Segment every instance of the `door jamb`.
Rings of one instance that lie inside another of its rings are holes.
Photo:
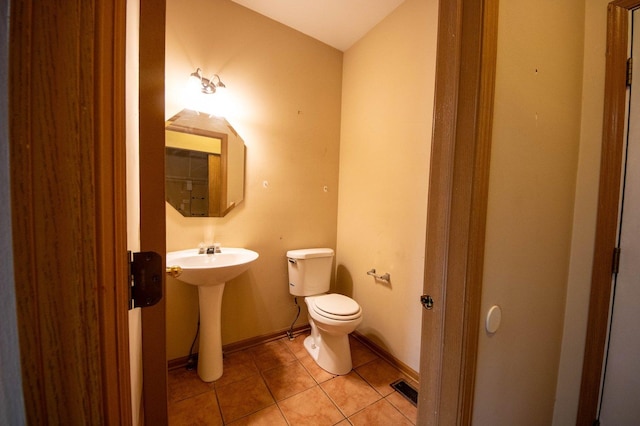
[[[423,311],[418,424],[471,424],[473,402],[480,310],[493,108],[497,48],[498,0],[441,0],[439,6],[439,24],[436,66],[436,83],[426,246],[424,291],[433,297],[435,305],[431,311]]]
[[[164,270],[166,247],[166,226],[164,185],[165,137],[165,32],[166,24],[166,0],[140,0],[140,33],[139,42],[144,48],[139,49],[139,114],[140,202],[140,246],[142,251],[153,251],[161,254]],[[143,405],[145,424],[162,426],[168,424],[168,388],[166,345],[166,280],[163,273],[162,282],[162,300],[155,305],[142,310]]]
[[[577,419],[577,425],[592,425],[597,416],[604,351],[606,343],[612,281],[612,257],[616,242],[621,179],[622,155],[624,143],[626,108],[626,73],[628,50],[628,16],[630,10],[640,7],[640,0],[619,0],[609,3],[607,13],[607,39],[603,127],[598,204],[588,319]]]

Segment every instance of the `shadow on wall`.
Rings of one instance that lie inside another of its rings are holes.
[[[350,272],[346,267],[342,265],[338,265],[336,271],[336,281],[335,285],[336,289],[336,293],[339,293],[347,296],[353,298],[353,279]]]
[[[342,294],[355,299],[353,294],[354,286],[353,278],[350,271],[343,265],[337,265],[336,272],[336,277],[335,292]],[[366,331],[360,330],[356,330],[356,333],[364,337],[379,348],[388,353],[392,353],[390,346],[385,338],[374,330],[370,328],[366,328]],[[379,284],[391,287],[391,283],[385,283],[376,279],[376,284]],[[367,277],[373,281],[375,277]]]

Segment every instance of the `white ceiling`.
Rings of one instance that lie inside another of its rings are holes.
[[[342,51],[346,50],[401,4],[405,0],[232,0],[237,3],[321,41]]]

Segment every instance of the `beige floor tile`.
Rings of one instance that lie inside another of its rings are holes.
[[[214,426],[223,425],[222,419],[214,391],[209,391],[183,400],[170,403],[168,408],[170,426],[177,426],[206,425]]]
[[[406,417],[415,425],[417,421],[417,407],[411,403],[403,396],[397,392],[394,392],[390,394],[385,398],[393,405]],[[416,387],[415,382],[412,386]]]
[[[380,399],[381,395],[377,392],[360,377],[354,372],[344,376],[339,376],[321,384],[322,388],[343,413],[344,415],[348,417]]]
[[[257,367],[261,371],[280,366],[290,363],[296,359],[285,343],[280,340],[269,342],[255,347],[248,350],[251,354]]]
[[[223,418],[226,423],[233,421],[245,416],[256,412],[271,405],[275,402],[260,375],[255,375],[224,386],[217,387],[216,391]]]
[[[287,426],[287,423],[280,410],[277,405],[274,404],[253,414],[230,423],[230,425],[237,426]]]
[[[409,378],[397,369],[381,358],[378,358],[357,368],[356,372],[362,377],[377,391],[384,396],[388,395],[395,391],[395,390],[389,385],[399,379],[409,380]]]
[[[350,338],[354,366],[355,370],[345,376],[332,375],[319,367],[304,348],[303,341],[306,335],[297,335],[293,342],[285,338],[242,351],[225,355],[223,376],[214,384],[201,381],[194,370],[177,369],[169,372],[169,421],[171,426],[194,425],[220,425],[224,424],[243,425],[357,425],[416,424],[417,408],[390,387],[390,383],[400,378],[407,380],[414,388],[418,389],[418,384],[404,375],[355,339]]]
[[[304,340],[310,333],[303,333],[295,336],[294,340],[289,340],[287,336],[281,340],[284,342],[294,355],[295,357],[299,359],[305,356],[308,356],[308,353],[304,346]]]
[[[360,411],[352,416],[349,417],[349,421],[355,426],[385,426],[389,425],[400,426],[410,426],[413,424],[387,401],[383,399]]]
[[[316,385],[315,381],[304,368],[300,362],[296,360],[286,365],[267,370],[262,373],[267,386],[277,401],[281,400],[301,392]]]
[[[312,357],[307,353],[307,355],[299,360],[304,367],[314,379],[318,383],[322,383],[335,377],[337,377],[337,375],[328,372],[320,367]]]
[[[209,391],[213,389],[213,384],[202,381],[197,375],[196,370],[187,370],[184,368],[178,368],[168,372],[168,401],[173,402],[180,401],[197,395]]]
[[[344,416],[327,396],[319,386],[314,387],[293,396],[278,403],[282,412],[290,425],[295,426],[295,425],[316,426],[333,425],[340,421]]]
[[[379,357],[359,341],[351,336],[350,335],[349,339],[351,351],[353,368],[356,368],[374,360]]]
[[[246,351],[238,351],[224,356],[223,363],[223,376],[215,382],[215,386],[218,387],[226,385],[243,379],[250,376],[257,374],[258,370],[250,353]]]

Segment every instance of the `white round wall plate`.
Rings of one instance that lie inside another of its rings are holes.
[[[500,325],[501,321],[501,308],[497,305],[493,305],[489,310],[486,317],[485,326],[487,333],[493,334],[497,331]]]

